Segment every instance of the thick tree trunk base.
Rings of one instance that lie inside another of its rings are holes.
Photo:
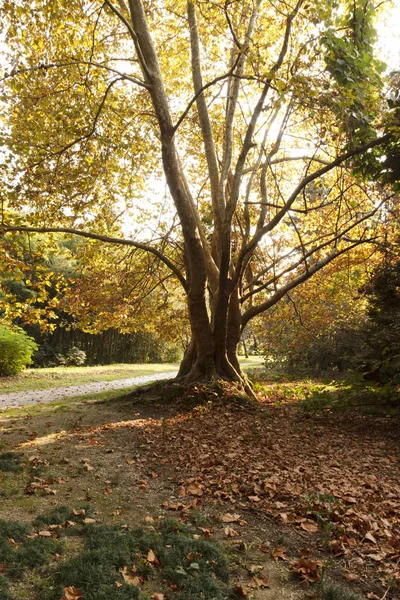
[[[254,410],[256,406],[256,398],[253,393],[249,394],[242,383],[229,381],[216,377],[211,379],[205,378],[189,381],[186,377],[174,379],[166,381],[161,381],[138,388],[128,396],[135,402],[145,402],[151,404],[165,404],[169,406],[175,406],[180,409],[190,409],[196,406],[200,406],[210,402],[225,402],[231,405],[237,405]]]
[[[214,383],[221,381],[234,384],[252,399],[257,400],[247,376],[241,370],[236,354],[232,351],[230,352],[229,359],[227,354],[216,355],[216,356],[211,355],[200,359],[192,342],[187,348],[175,381],[180,384],[189,386],[196,383]]]

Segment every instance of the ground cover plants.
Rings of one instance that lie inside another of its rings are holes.
[[[31,591],[35,597],[51,600],[82,597],[91,600],[150,598],[150,589],[161,589],[169,587],[178,590],[174,597],[186,599],[202,597],[218,600],[229,597],[229,576],[227,559],[218,544],[200,538],[193,529],[175,520],[164,520],[154,526],[147,523],[145,527],[138,528],[98,525],[95,518],[89,516],[90,508],[72,509],[62,506],[48,513],[40,515],[33,521],[33,527],[15,521],[0,521],[0,552],[3,562],[0,592],[8,599],[18,598],[13,591],[13,582],[18,579],[23,580],[30,579],[35,568]],[[63,559],[64,553],[73,538],[76,550],[72,556]],[[164,598],[162,591],[151,594],[156,598]]]
[[[381,600],[393,600],[399,594],[399,472],[398,455],[399,417],[392,411],[373,414],[351,406],[344,411],[325,403],[319,411],[303,405],[308,390],[312,395],[328,382],[274,382],[270,380],[258,383],[258,404],[229,394],[229,389],[195,385],[185,395],[179,387],[164,400],[159,388],[110,399],[91,397],[4,411],[0,414],[1,522],[16,523],[15,533],[4,529],[0,590],[5,598],[58,600],[62,598],[149,598],[170,600],[248,598],[259,600]],[[36,558],[27,578],[22,557],[32,552]]]

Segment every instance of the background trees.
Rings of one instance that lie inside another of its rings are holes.
[[[382,157],[396,132],[395,108],[386,107],[381,91],[381,66],[373,55],[373,21],[377,11],[368,0],[347,3],[263,2],[209,3],[174,0],[159,2],[123,1],[51,3],[37,0],[32,11],[20,4],[2,0],[9,56],[3,99],[9,122],[2,135],[8,149],[1,169],[9,182],[4,190],[3,231],[64,231],[147,252],[158,270],[171,272],[187,304],[192,338],[179,374],[188,379],[217,376],[241,378],[236,352],[242,329],[254,318],[268,310],[292,290],[339,257],[363,244],[376,243],[381,235],[381,222],[392,193],[376,181]],[[7,211],[24,208],[23,218]],[[120,238],[121,227],[127,234],[124,240]]]
[[[173,302],[174,285],[165,286],[171,274],[158,271],[155,264],[136,255],[135,251],[117,247],[114,252],[98,243],[91,243],[77,237],[67,238],[59,234],[54,236],[23,233],[3,240],[3,248],[7,258],[0,270],[0,317],[5,322],[23,327],[41,346],[33,356],[34,366],[52,366],[69,362],[71,349],[83,349],[88,363],[137,362],[175,362],[182,354],[188,327],[183,321],[184,306],[176,298]]]

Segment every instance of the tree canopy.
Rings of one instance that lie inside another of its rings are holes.
[[[257,0],[206,2],[199,0],[98,0],[13,2],[2,0],[3,34],[7,50],[1,100],[5,115],[1,135],[5,148],[2,160],[2,229],[5,240],[16,231],[60,232],[136,249],[152,263],[146,267],[155,285],[174,279],[174,295],[186,298],[192,337],[179,375],[188,379],[218,376],[241,379],[236,352],[241,333],[248,322],[272,307],[289,292],[336,259],[363,244],[379,244],[385,229],[385,215],[394,201],[395,167],[387,161],[397,153],[397,105],[386,101],[382,76],[383,66],[374,56],[374,21],[379,11],[370,0],[293,2]]]

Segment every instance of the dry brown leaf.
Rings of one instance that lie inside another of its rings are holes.
[[[234,585],[233,590],[234,594],[239,597],[248,597],[249,591],[245,586],[241,584],[236,584],[238,585]]]
[[[222,516],[222,521],[225,523],[230,523],[239,522],[241,517],[240,516],[239,514],[235,514],[227,513]]]
[[[136,567],[134,564],[129,570],[127,566],[123,567],[123,569],[120,569],[120,573],[121,573],[124,580],[128,585],[132,585],[139,586],[143,584],[143,578],[140,577],[136,575]]]
[[[194,482],[187,486],[186,491],[188,495],[198,496],[202,496],[204,493],[204,487],[199,484]]]
[[[83,521],[84,524],[92,524],[96,523],[96,519],[92,518],[84,518]]]
[[[146,516],[145,518],[145,522],[148,523],[154,523],[155,520],[154,519],[152,516]]]
[[[165,595],[162,593],[153,593],[151,597],[152,600],[165,600]]]
[[[304,530],[310,533],[316,533],[318,530],[318,524],[314,521],[309,519],[305,519],[301,521],[300,527]]]
[[[157,566],[159,566],[160,563],[152,549],[150,549],[147,555],[146,559],[148,562]]]
[[[322,573],[322,568],[323,564],[321,561],[309,559],[302,557],[292,565],[291,571],[297,573],[303,579],[313,583],[317,582],[321,579]]]
[[[74,586],[64,587],[64,594],[61,599],[62,600],[78,600],[82,598],[84,598],[83,597],[79,589]]]
[[[247,569],[249,573],[249,574],[253,575],[262,571],[264,567],[264,565],[249,565]]]
[[[230,527],[225,527],[224,529],[224,533],[226,537],[236,537],[240,536],[239,532]]]
[[[382,553],[370,554],[369,553],[369,558],[377,562],[380,562],[384,560],[386,556],[386,553],[384,552],[380,552]]]
[[[43,531],[39,531],[38,534],[41,537],[51,537],[51,535],[52,535],[50,531],[44,530]]]
[[[286,561],[288,560],[288,558],[285,553],[286,549],[286,547],[280,545],[276,547],[271,551],[272,558],[273,557],[276,561],[279,559]]]
[[[270,586],[267,580],[264,576],[260,575],[253,577],[253,578],[248,585],[248,587],[255,589],[264,588],[270,588]]]
[[[349,573],[345,574],[346,581],[355,581],[359,579],[358,575],[357,575],[353,573]]]

